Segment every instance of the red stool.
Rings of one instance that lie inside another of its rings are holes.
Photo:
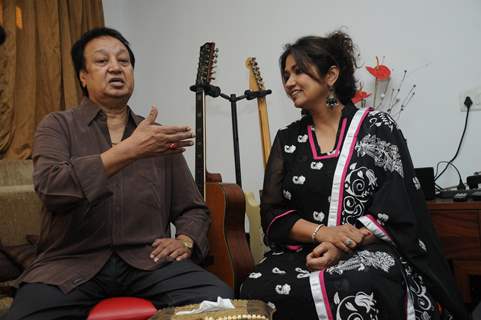
[[[157,310],[151,302],[145,299],[130,297],[116,297],[102,300],[97,304],[94,307],[89,313],[87,320],[146,320],[154,315]]]

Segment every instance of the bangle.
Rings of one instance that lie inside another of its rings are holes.
[[[318,242],[316,238],[316,236],[319,230],[325,225],[322,224],[318,224],[311,236],[313,243],[314,243]]]

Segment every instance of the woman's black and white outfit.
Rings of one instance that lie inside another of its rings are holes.
[[[308,115],[278,131],[271,152],[265,176],[261,208],[262,222],[267,242],[272,249],[242,286],[241,296],[245,298],[257,298],[273,303],[277,309],[276,319],[290,319],[449,319],[453,313],[455,319],[468,319],[433,228],[403,135],[391,117],[385,113],[368,109],[358,109],[350,103],[343,108],[336,140],[336,149],[328,153],[322,153],[317,142],[312,118]],[[306,267],[306,255],[312,251],[314,245],[293,242],[288,236],[293,224],[300,218],[331,227],[347,223],[369,229],[380,241],[370,245],[358,247],[352,254],[343,256],[337,264],[318,272],[309,272]],[[438,305],[442,306],[442,316],[438,311]]]

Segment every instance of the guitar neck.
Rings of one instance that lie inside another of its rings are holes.
[[[261,138],[262,146],[262,150],[264,167],[266,167],[269,156],[271,144],[268,117],[266,100],[264,96],[257,99],[258,107],[259,118]]]
[[[203,90],[198,91],[200,92],[196,92],[195,101],[196,111],[195,115],[196,133],[195,156],[195,180],[199,190],[204,199],[206,199],[205,194],[206,171],[205,146],[205,94]]]

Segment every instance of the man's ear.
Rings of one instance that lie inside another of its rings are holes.
[[[331,66],[327,72],[325,76],[325,80],[327,84],[331,87],[335,84],[339,77],[339,72],[340,74],[339,68],[336,66]]]
[[[81,83],[82,88],[85,88],[86,87],[86,83],[87,73],[85,70],[81,70],[79,73],[80,85]]]

